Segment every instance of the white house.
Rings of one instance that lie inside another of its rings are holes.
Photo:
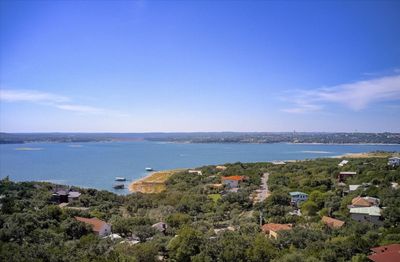
[[[393,166],[400,166],[400,157],[391,157],[393,158],[389,158],[388,161],[388,165]]]
[[[308,198],[308,194],[301,192],[295,191],[297,192],[291,192],[289,193],[291,197],[291,203],[294,204],[298,205],[298,204],[307,200]]]
[[[347,160],[342,160],[338,165],[339,167],[343,167],[345,165],[350,161]]]
[[[198,170],[188,170],[188,173],[193,174],[202,175],[202,171]]]
[[[79,217],[75,217],[76,220],[82,222],[91,226],[94,233],[102,237],[111,234],[111,225],[97,218],[89,218]]]

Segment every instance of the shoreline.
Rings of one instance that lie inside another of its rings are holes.
[[[131,143],[142,142],[146,142],[162,144],[284,144],[297,145],[295,144],[302,145],[368,145],[372,146],[374,145],[385,146],[385,145],[389,146],[393,146],[400,145],[400,143],[339,143],[331,143],[309,142],[300,142],[298,143],[285,141],[277,142],[241,142],[243,141],[235,142],[202,142],[180,141],[157,141],[142,139],[125,139],[127,140],[119,139],[113,139],[111,140],[75,141],[32,141],[16,142],[6,143],[0,142],[0,145],[9,145],[44,144],[71,144],[102,143],[117,143],[126,142]]]
[[[143,177],[133,181],[129,184],[128,189],[129,193],[138,193],[136,192],[145,193],[158,193],[164,190],[165,190],[165,183],[168,179],[170,177],[174,174],[178,172],[184,171],[188,169],[186,169],[180,168],[182,169],[163,170],[151,172],[147,175]]]
[[[348,153],[340,155],[334,156],[329,157],[332,158],[372,158],[386,158],[400,155],[400,152],[390,152],[392,153],[386,152],[362,152],[360,153]]]

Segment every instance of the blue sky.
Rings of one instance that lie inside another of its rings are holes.
[[[348,1],[344,2],[306,1],[275,2],[271,1],[65,1],[0,1],[0,130],[7,132],[128,132],[173,131],[333,131],[400,132],[400,1]]]

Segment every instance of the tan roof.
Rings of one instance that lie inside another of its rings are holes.
[[[343,226],[345,222],[340,220],[325,216],[323,216],[321,220],[321,221],[329,227],[332,228],[339,228]]]
[[[363,198],[359,196],[357,197],[352,199],[352,205],[354,206],[365,207],[369,207],[373,205],[370,202]]]
[[[292,224],[284,224],[268,223],[269,224],[264,224],[262,227],[262,231],[265,233],[269,233],[269,231],[274,231],[276,232],[284,230],[291,230],[292,228]]]
[[[91,218],[77,217],[76,215],[75,219],[81,222],[91,225],[94,232],[100,232],[101,228],[107,223],[97,218]]]

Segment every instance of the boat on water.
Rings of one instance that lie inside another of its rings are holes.
[[[126,178],[124,177],[115,177],[115,181],[126,181]]]
[[[122,183],[117,183],[113,185],[113,188],[116,189],[124,189],[125,185]]]
[[[146,167],[145,170],[148,171],[153,171],[153,168],[150,167]]]

